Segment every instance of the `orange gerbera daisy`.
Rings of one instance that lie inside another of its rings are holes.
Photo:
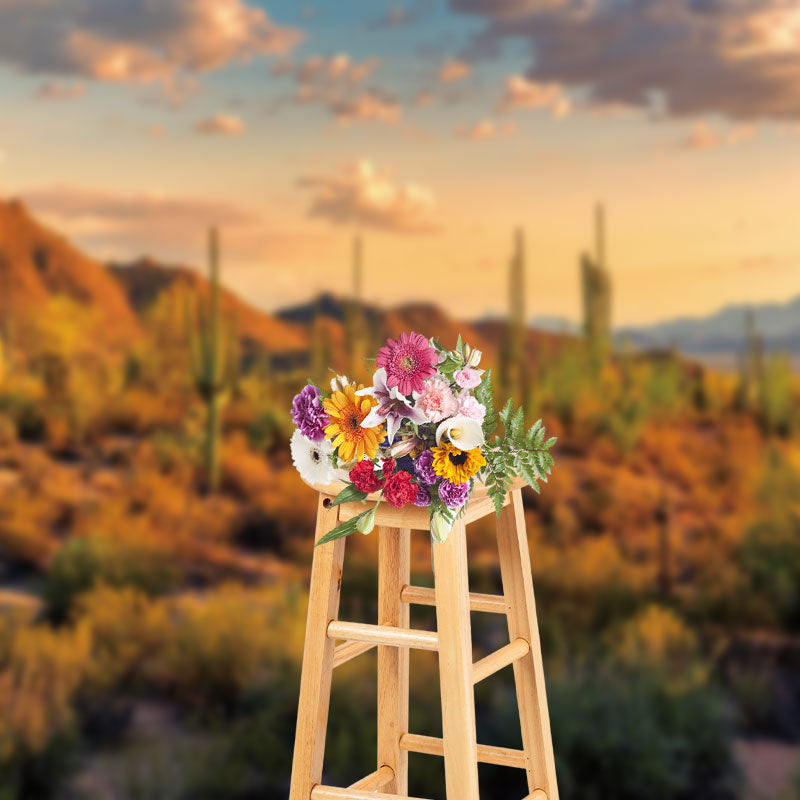
[[[332,440],[332,446],[338,449],[339,461],[345,463],[362,459],[365,455],[370,459],[374,458],[379,443],[383,438],[383,425],[365,429],[361,424],[377,401],[371,396],[356,396],[355,392],[364,388],[361,384],[357,388],[347,384],[342,391],[334,391],[331,396],[323,401],[323,406],[330,419],[330,423],[325,428],[325,437]]]

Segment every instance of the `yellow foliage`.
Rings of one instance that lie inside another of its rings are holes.
[[[41,751],[54,734],[67,728],[73,721],[72,699],[86,672],[91,650],[91,636],[87,626],[79,626],[72,630],[54,631],[40,626],[18,631],[11,646],[7,663],[0,674],[0,760],[8,759],[18,752],[36,753]]]

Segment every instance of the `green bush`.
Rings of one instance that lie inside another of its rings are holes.
[[[161,551],[149,545],[121,541],[103,536],[69,539],[57,553],[46,575],[43,596],[48,615],[55,621],[62,621],[67,618],[75,600],[79,595],[100,585],[137,588],[150,595],[155,595],[168,591],[176,584],[178,577],[174,566],[170,565]]]
[[[678,692],[667,689],[650,674],[610,670],[550,683],[550,710],[561,800],[642,800],[687,800],[698,797],[708,800],[731,800],[737,796],[737,775],[732,749],[732,725],[722,700],[716,691],[707,687]]]

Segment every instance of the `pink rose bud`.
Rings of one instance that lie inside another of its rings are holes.
[[[464,368],[454,372],[454,379],[457,385],[464,389],[471,389],[477,387],[481,382],[481,374],[477,370],[470,368]]]

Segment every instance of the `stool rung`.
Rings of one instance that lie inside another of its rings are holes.
[[[327,636],[331,639],[338,639],[399,647],[406,647],[434,651],[438,651],[438,633],[428,631],[358,623],[334,620],[329,623],[327,630]]]
[[[526,757],[524,751],[515,749],[477,744],[477,751],[478,762],[524,769],[526,768]],[[407,733],[402,735],[400,739],[400,748],[409,752],[440,756],[444,756],[444,747],[442,738]]]
[[[504,596],[476,593],[470,593],[470,610],[500,614],[506,614],[507,610]],[[430,606],[435,606],[435,591],[431,588],[406,585],[401,591],[401,600],[406,603]]]
[[[336,647],[334,651],[333,668],[336,668],[360,655],[369,651],[376,646],[374,643],[352,641],[348,641]]]
[[[525,639],[517,638],[508,644],[475,663],[473,667],[473,683],[476,684],[503,668],[526,656],[530,650],[530,645]]]
[[[389,765],[382,765],[379,769],[356,782],[352,784],[347,788],[350,790],[375,791],[385,788],[384,787],[395,778],[395,772]]]
[[[425,800],[421,798],[409,797],[405,795],[400,795],[358,790],[332,787],[317,784],[311,791],[311,800]]]

